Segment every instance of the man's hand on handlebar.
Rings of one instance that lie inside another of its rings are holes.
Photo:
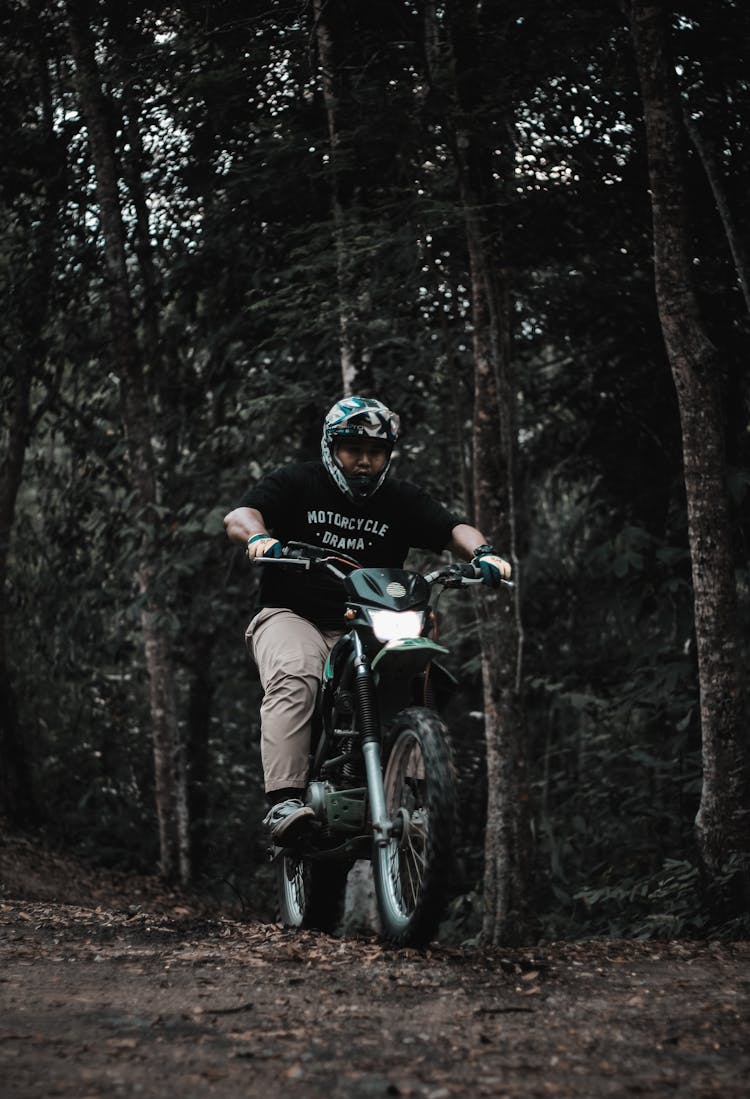
[[[511,573],[511,565],[498,555],[494,548],[488,545],[475,548],[471,564],[481,572],[481,578],[484,584],[493,588],[498,588],[504,582],[509,580]]]
[[[282,555],[283,547],[280,541],[267,534],[258,533],[252,536],[248,539],[247,546],[247,555],[250,560],[253,561],[259,558],[280,558]]]

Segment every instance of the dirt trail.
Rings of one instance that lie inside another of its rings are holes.
[[[100,884],[88,904],[11,898],[6,882],[0,908],[0,1093],[3,1098],[137,1096],[158,1099],[168,1095],[310,1099],[329,1097],[412,1096],[439,1099],[473,1094],[518,1099],[535,1096],[658,1096],[746,1098],[750,1092],[750,944],[593,942],[547,945],[523,952],[436,949],[423,953],[388,949],[373,939],[338,940],[311,933],[294,933],[271,924],[237,922],[217,915],[201,915],[177,898],[155,895],[132,908]]]

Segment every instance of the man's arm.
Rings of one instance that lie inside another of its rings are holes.
[[[248,557],[252,559],[264,556],[276,557],[280,555],[281,549],[281,543],[268,533],[264,518],[261,512],[256,509],[248,507],[239,507],[228,513],[224,520],[225,529],[230,540],[246,545]]]
[[[478,529],[466,524],[458,524],[451,530],[451,541],[448,548],[458,556],[470,561],[474,559],[474,551],[478,548],[486,546],[486,538]],[[476,563],[480,564],[480,559],[485,561],[500,574],[503,579],[509,579],[511,575],[511,565],[491,550],[479,556]]]
[[[239,507],[228,513],[224,519],[224,524],[228,537],[233,541],[246,544],[249,538],[257,534],[265,534],[269,536],[263,515],[258,510],[247,507]]]

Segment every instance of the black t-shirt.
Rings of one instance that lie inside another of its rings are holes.
[[[366,567],[402,567],[410,547],[440,552],[449,544],[453,527],[464,521],[411,482],[387,479],[374,496],[363,503],[355,504],[335,486],[321,462],[305,462],[282,467],[269,474],[243,496],[238,505],[260,511],[270,532],[282,542],[299,541],[348,554]],[[321,571],[304,572],[271,565],[262,569],[258,607],[287,607],[326,630],[342,629],[345,605],[341,583]]]

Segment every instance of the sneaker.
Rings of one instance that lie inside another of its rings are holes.
[[[303,803],[299,798],[291,798],[274,805],[262,821],[268,830],[269,838],[276,843],[286,842],[300,831],[315,815],[312,807]]]

